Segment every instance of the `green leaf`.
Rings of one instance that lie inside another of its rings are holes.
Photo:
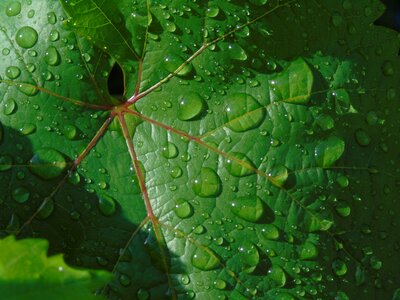
[[[27,239],[16,241],[14,236],[10,236],[0,240],[0,290],[3,299],[80,299],[84,300],[91,299],[100,299],[100,297],[93,296],[93,291],[108,282],[111,278],[110,273],[103,271],[90,271],[74,269],[66,265],[61,255],[55,255],[47,258],[48,242],[42,239]]]
[[[30,1],[3,0],[0,4],[1,31],[0,128],[0,228],[2,236],[39,237],[49,240],[50,252],[63,252],[69,265],[108,270],[115,275],[114,280],[102,287],[101,294],[111,299],[355,299],[388,299],[398,297],[400,278],[397,266],[399,245],[397,216],[400,212],[397,196],[400,169],[398,156],[399,41],[396,32],[372,24],[385,10],[379,1],[306,0],[188,1],[102,1],[54,0]],[[121,95],[110,95],[108,86],[118,65],[122,68]]]

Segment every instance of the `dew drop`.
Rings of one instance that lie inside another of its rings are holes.
[[[180,218],[188,218],[193,215],[193,208],[191,204],[187,201],[183,199],[177,199],[175,202],[174,213]]]
[[[381,68],[384,75],[388,77],[393,76],[394,74],[394,69],[393,65],[390,61],[386,61],[382,66]]]
[[[264,213],[264,207],[262,202],[259,197],[240,197],[230,202],[230,208],[233,213],[237,216],[247,221],[252,222],[256,222],[260,220]]]
[[[57,50],[54,46],[49,46],[51,47],[48,47],[45,53],[45,57],[44,59],[47,64],[51,66],[54,66],[59,64],[60,60],[60,55]]]
[[[209,249],[205,249],[198,247],[197,247],[192,257],[192,262],[193,266],[201,270],[202,270],[206,271],[215,269],[219,267],[219,261],[217,257],[213,251]]]
[[[21,11],[21,3],[17,1],[12,1],[6,8],[6,15],[10,17],[15,16],[17,16]]]
[[[29,164],[29,168],[32,173],[42,178],[47,180],[55,178],[62,174],[65,169],[67,165],[63,155],[59,152],[51,148],[43,148],[35,152],[35,155],[31,159]]]
[[[232,43],[227,45],[226,49],[232,59],[242,61],[246,60],[248,57],[244,49],[239,45],[235,43]]]
[[[115,213],[116,211],[116,204],[114,199],[110,196],[106,195],[102,195],[102,196],[98,198],[98,206],[99,210],[103,215],[108,216],[109,216]]]
[[[9,66],[11,67],[7,67],[6,72],[6,76],[11,79],[15,79],[19,77],[21,73],[20,69],[18,67],[14,66]]]
[[[285,286],[286,282],[286,275],[284,271],[281,267],[277,265],[273,265],[268,271],[268,278],[272,280],[275,283],[276,287],[281,287]]]
[[[169,54],[168,56],[164,58],[164,68],[171,73],[174,73],[180,66],[184,64],[184,60],[180,57],[177,55],[173,54]],[[192,66],[191,64],[187,64],[176,74],[180,76],[185,76],[189,74],[192,70]]]
[[[36,217],[41,220],[48,218],[53,212],[54,210],[54,200],[52,199],[46,199],[42,204],[39,209],[38,213]]]
[[[63,129],[63,133],[66,138],[70,140],[74,140],[76,138],[77,134],[77,128],[73,125],[65,125]]]
[[[49,12],[47,15],[47,19],[49,24],[55,24],[57,22],[57,18],[54,12]]]
[[[57,41],[58,39],[59,41],[60,36],[58,31],[54,29],[52,30],[51,31],[49,35],[49,40],[53,42]]]
[[[5,101],[3,109],[4,114],[9,115],[13,114],[17,109],[17,105],[14,99],[10,98],[6,100]]]
[[[214,284],[214,286],[216,289],[223,290],[227,287],[227,285],[225,281],[221,279],[216,279],[213,284]]]
[[[141,289],[138,290],[136,296],[137,296],[136,299],[139,300],[148,300],[150,297],[150,293],[146,290],[141,288]]]
[[[170,171],[170,176],[173,178],[177,178],[181,177],[183,172],[182,173],[182,169],[178,166],[173,167]]]
[[[202,168],[198,177],[194,181],[193,186],[193,190],[195,194],[201,197],[216,197],[220,194],[222,189],[221,186],[221,181],[219,177],[216,172],[212,169],[207,167]]]
[[[310,242],[306,242],[301,249],[300,254],[300,259],[304,260],[308,260],[316,258],[318,255],[318,249],[314,244]]]
[[[131,284],[131,280],[129,276],[124,274],[121,274],[119,278],[119,283],[120,281],[121,285],[125,286],[129,286]]]
[[[28,96],[33,96],[37,94],[38,92],[38,90],[34,85],[28,84],[23,83],[18,85],[18,90],[24,94]]]
[[[187,121],[192,120],[199,116],[204,112],[206,108],[206,104],[202,97],[197,93],[193,92],[190,92],[183,96],[181,98],[179,102],[178,111],[178,118],[183,121]]]
[[[19,203],[24,203],[29,200],[30,195],[29,191],[24,187],[17,187],[19,188],[15,188],[12,192],[12,196],[15,201]]]
[[[206,12],[206,16],[210,18],[214,18],[218,16],[219,12],[220,11],[218,7],[211,7],[207,8]]]
[[[282,187],[285,183],[288,177],[288,170],[285,166],[281,165],[280,165],[273,167],[271,171],[268,174],[270,181],[274,183],[277,187],[278,186]]]
[[[261,230],[261,233],[264,238],[270,240],[276,240],[279,238],[280,234],[278,229],[275,225],[271,224],[265,224]]]
[[[256,170],[256,168],[252,161],[248,158],[245,154],[237,152],[234,152],[230,153],[231,158],[228,159],[226,164],[226,168],[230,174],[236,177],[242,177],[251,175],[255,174],[254,170]]]
[[[6,171],[12,168],[13,160],[11,156],[6,154],[0,156],[0,171]]]
[[[333,13],[331,19],[331,23],[332,21],[333,26],[338,27],[340,27],[343,23],[343,17],[338,13]]]
[[[177,157],[178,153],[178,150],[175,144],[171,143],[167,143],[167,145],[163,147],[162,146],[161,153],[165,158],[169,159]]]
[[[190,283],[190,277],[188,275],[184,274],[181,276],[181,280],[180,280],[182,284],[186,285]]]
[[[345,202],[342,201],[338,203],[335,208],[337,213],[341,216],[344,217],[346,217],[350,215],[351,211],[351,209],[349,205]]]
[[[337,259],[333,261],[332,265],[332,269],[335,275],[340,276],[344,276],[347,272],[347,265],[342,261],[343,260]]]
[[[318,166],[323,168],[330,167],[341,157],[343,153],[345,148],[345,144],[343,140],[335,136],[331,136],[317,144],[315,148],[314,153]]]
[[[359,129],[355,131],[355,138],[357,142],[360,146],[367,146],[371,143],[371,139],[367,132],[361,129]]]
[[[260,259],[259,253],[257,248],[254,244],[245,241],[239,248],[239,254],[241,267],[243,272],[250,274],[251,273],[256,269]]]
[[[36,125],[31,123],[25,123],[19,130],[22,135],[25,136],[31,134],[36,131]]]
[[[241,132],[249,130],[258,127],[265,118],[265,109],[261,106],[259,102],[251,96],[247,94],[242,93],[238,93],[230,96],[226,100],[228,104],[225,110],[228,122],[227,127],[237,132]]]
[[[350,299],[345,292],[341,291],[338,291],[336,295],[335,300],[350,300]],[[392,300],[396,300],[398,299],[394,299]]]
[[[16,41],[19,46],[27,49],[33,47],[37,42],[38,38],[38,34],[36,30],[29,26],[24,26],[17,31],[16,36]]]

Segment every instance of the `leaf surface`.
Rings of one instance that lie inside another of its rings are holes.
[[[99,1],[61,1],[21,2],[20,9],[13,0],[0,3],[2,30],[1,116],[2,130],[0,189],[4,196],[0,219],[3,234],[39,235],[50,240],[51,251],[65,253],[69,263],[85,267],[108,269],[118,278],[103,288],[102,293],[111,299],[353,299],[362,295],[366,299],[391,298],[399,287],[397,221],[398,151],[399,129],[398,117],[399,42],[395,32],[372,24],[384,10],[379,1],[217,1]],[[108,93],[107,84],[111,69],[118,62],[124,74],[122,99]]]

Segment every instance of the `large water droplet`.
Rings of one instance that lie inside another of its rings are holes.
[[[21,73],[20,69],[18,67],[14,66],[11,66],[6,69],[6,76],[11,79],[15,79],[19,77]]]
[[[9,115],[13,114],[17,109],[17,105],[14,99],[10,98],[6,100],[5,101],[3,109],[4,114]]]
[[[175,203],[174,211],[177,216],[181,218],[187,218],[193,215],[193,208],[191,204],[190,203],[183,199],[177,199]]]
[[[347,266],[342,260],[338,259],[337,259],[333,261],[332,266],[333,272],[338,276],[344,276],[347,272]]]
[[[18,90],[24,94],[28,96],[33,96],[37,94],[39,90],[33,85],[26,83],[22,83],[18,85]]]
[[[279,166],[274,166],[270,172],[268,173],[269,179],[272,182],[276,185],[279,186],[283,186],[285,183],[288,177],[288,170],[285,166],[281,165],[277,165]]]
[[[264,211],[264,207],[262,202],[259,197],[242,197],[234,200],[230,202],[230,207],[232,212],[239,217],[247,221],[252,222],[257,222],[263,215]]]
[[[60,63],[60,55],[57,50],[54,46],[49,46],[51,47],[48,47],[46,52],[45,53],[45,62],[49,65],[54,66]]]
[[[358,129],[355,133],[355,138],[358,144],[362,146],[367,146],[371,143],[371,139],[367,132],[361,129]]]
[[[49,40],[53,42],[57,41],[58,39],[59,41],[60,36],[58,31],[54,29],[50,32],[49,36]]]
[[[12,1],[6,8],[6,15],[10,17],[18,15],[21,11],[21,3],[17,1]]]
[[[182,58],[177,55],[173,54],[169,54],[164,60],[164,68],[171,73],[173,73],[185,62]],[[177,71],[177,75],[182,76],[188,75],[192,70],[192,65],[190,64],[186,64],[178,73]]]
[[[16,41],[19,46],[27,49],[33,47],[37,42],[38,38],[38,34],[35,29],[29,26],[24,26],[17,31],[16,36]]]
[[[301,249],[300,254],[300,259],[304,260],[313,259],[317,257],[318,255],[318,249],[314,244],[310,242],[306,242]]]
[[[23,125],[19,130],[21,134],[25,136],[30,134],[36,131],[36,126],[35,124],[27,123]]]
[[[201,270],[202,270],[206,271],[215,269],[219,267],[219,261],[217,257],[213,251],[212,250],[199,247],[197,247],[192,257],[192,262],[193,266]]]
[[[211,7],[207,8],[206,12],[206,16],[210,18],[214,18],[218,16],[219,12],[220,11],[218,7]]]
[[[321,167],[325,168],[330,167],[341,157],[343,153],[345,148],[345,144],[343,140],[335,136],[331,136],[318,144],[315,148],[314,152],[317,164]]]
[[[261,233],[264,238],[271,240],[275,240],[279,238],[280,234],[278,229],[275,225],[271,224],[265,224],[261,230]]]
[[[193,186],[193,190],[196,195],[203,197],[216,197],[220,194],[222,189],[221,186],[221,181],[219,177],[215,171],[210,168],[206,167],[201,169],[199,176],[194,180]]]
[[[228,159],[226,164],[226,168],[230,174],[237,177],[241,177],[250,175],[255,174],[256,167],[255,167],[253,163],[245,154],[237,152],[234,152],[230,153],[231,158]],[[238,159],[239,161],[235,160]]]
[[[206,104],[202,97],[197,93],[193,92],[189,93],[185,94],[187,95],[182,96],[179,102],[178,113],[178,118],[181,120],[186,121],[194,119],[200,115],[204,112],[206,108]]]
[[[226,50],[229,54],[232,59],[237,60],[243,61],[247,59],[247,55],[245,51],[239,44],[235,43],[231,43],[227,45],[224,50]]]
[[[19,203],[24,203],[28,200],[30,196],[30,192],[24,187],[17,187],[19,188],[15,188],[12,192],[12,195],[13,199]]]
[[[102,196],[98,198],[98,207],[101,213],[106,216],[109,216],[115,213],[116,209],[116,204],[114,199],[110,196],[106,195],[102,195]]]
[[[286,282],[286,275],[284,271],[280,266],[274,265],[268,270],[268,278],[272,280],[276,285],[276,287],[281,287],[285,286]]]
[[[178,153],[178,150],[175,144],[171,143],[167,143],[167,145],[163,147],[162,146],[161,153],[165,158],[169,159],[177,157]]]
[[[251,273],[256,269],[260,259],[259,254],[257,247],[253,244],[245,241],[238,250],[239,250],[239,254],[241,267],[243,272],[250,274]]]
[[[251,96],[247,94],[242,93],[238,93],[230,96],[226,100],[228,104],[225,110],[226,112],[228,122],[227,127],[237,132],[241,132],[249,130],[258,127],[264,119],[265,115],[265,110],[256,99]]]
[[[66,138],[70,140],[72,140],[76,138],[77,134],[77,128],[73,125],[65,125],[63,129],[63,133]]]
[[[48,23],[51,24],[55,24],[57,20],[57,18],[54,12],[49,12],[47,15]]]
[[[49,148],[44,148],[35,152],[35,154],[30,161],[29,168],[32,173],[44,179],[52,179],[57,177],[62,174],[65,169],[67,165],[63,155],[56,150]]]

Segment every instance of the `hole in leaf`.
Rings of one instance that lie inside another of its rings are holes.
[[[385,13],[374,23],[377,25],[379,25],[387,27],[396,30],[400,31],[400,2],[397,0],[381,0],[381,1],[386,7]]]
[[[112,69],[108,78],[108,90],[110,95],[119,99],[121,99],[124,94],[125,90],[124,83],[124,75],[122,69],[118,63],[115,63]]]

